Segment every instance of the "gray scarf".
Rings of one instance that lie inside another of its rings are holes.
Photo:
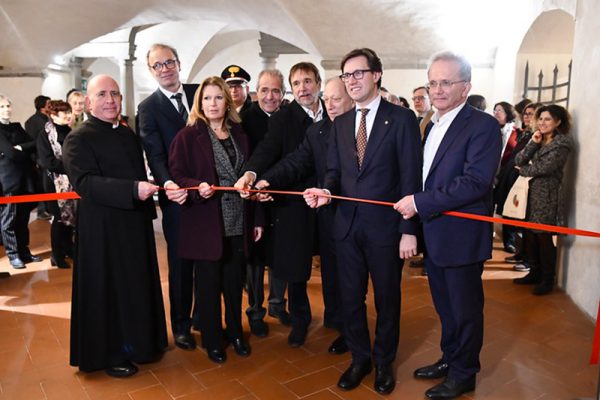
[[[244,158],[232,135],[229,136],[235,148],[236,156],[235,165],[232,165],[228,155],[213,130],[209,128],[209,134],[214,154],[216,170],[220,186],[233,186],[237,180],[242,166],[244,162]],[[221,197],[221,211],[225,233],[225,237],[235,236],[243,234],[243,199],[235,192],[222,192]]]

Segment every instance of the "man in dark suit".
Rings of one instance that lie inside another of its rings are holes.
[[[12,101],[0,93],[0,196],[8,196],[21,195],[33,192],[32,174],[33,170],[32,155],[35,151],[35,143],[22,127],[20,123],[11,122],[12,112]],[[5,252],[13,268],[18,269],[25,268],[25,264],[29,262],[41,262],[41,257],[32,255],[29,248],[29,232],[28,228],[29,216],[32,207],[31,203],[9,203],[0,205],[0,235],[5,248]]]
[[[147,54],[147,61],[150,72],[159,84],[158,89],[138,105],[139,125],[139,132],[142,139],[150,169],[157,185],[171,190],[159,191],[159,202],[162,212],[162,224],[167,246],[167,252],[169,268],[169,293],[171,317],[171,326],[176,346],[190,351],[196,348],[196,342],[191,334],[192,320],[191,316],[194,290],[194,276],[193,265],[191,261],[177,257],[180,213],[180,205],[184,203],[187,197],[187,191],[182,189],[171,179],[168,166],[168,156],[170,144],[177,133],[184,127],[192,105],[194,95],[197,85],[183,85],[179,79],[180,63],[176,49],[164,44],[153,44]]]
[[[257,93],[258,101],[253,103],[241,113],[243,131],[248,135],[251,149],[255,149],[263,139],[268,130],[268,123],[270,116],[280,108],[285,92],[284,78],[281,72],[275,69],[268,69],[260,72],[257,81]],[[263,307],[264,295],[264,278],[265,266],[270,264],[272,250],[271,221],[271,210],[269,205],[265,205],[264,209],[266,221],[263,239],[253,244],[251,255],[248,266],[247,280],[248,288],[248,300],[249,306],[246,310],[251,331],[255,336],[262,337],[268,335],[268,325],[263,321],[267,310]],[[275,277],[273,273],[273,268],[269,268],[268,273],[269,284],[268,311],[269,315],[279,319],[285,325],[290,325],[290,317],[286,310],[286,302],[285,298],[286,282]]]
[[[450,399],[475,389],[475,374],[480,370],[479,356],[483,339],[483,311],[484,299],[481,275],[484,261],[492,256],[492,224],[442,215],[444,211],[451,210],[482,215],[492,215],[492,186],[501,151],[501,137],[499,125],[494,118],[465,104],[470,89],[471,67],[464,58],[449,52],[433,55],[428,72],[429,94],[437,111],[428,130],[424,147],[423,191],[404,197],[393,207],[406,218],[414,218],[417,212],[422,222],[426,251],[425,263],[434,304],[442,325],[441,349],[443,354],[439,361],[415,371],[415,377],[425,379],[447,378],[443,382],[427,390],[426,397],[433,399]]]
[[[276,188],[284,187],[293,182],[301,180],[310,175],[316,173],[318,186],[323,186],[327,165],[327,148],[332,124],[336,117],[349,111],[354,105],[352,100],[346,91],[344,84],[339,77],[332,77],[326,81],[323,98],[328,116],[308,128],[305,139],[299,147],[262,175],[260,181],[256,183],[257,188],[271,187]],[[343,335],[343,321],[340,306],[340,298],[338,278],[338,268],[335,251],[335,244],[333,234],[333,226],[335,211],[335,204],[319,209],[317,215],[319,250],[321,265],[322,290],[324,305],[324,326],[336,329],[341,333],[328,348],[330,354],[343,354],[349,350]],[[262,195],[258,196],[263,201],[272,200],[271,196]]]
[[[37,138],[40,134],[45,135],[45,125],[49,120],[47,108],[50,98],[43,95],[38,95],[34,100],[35,113],[28,118],[24,126],[26,131],[36,144]],[[31,155],[35,165],[36,180],[35,178],[35,187],[36,193],[46,192],[51,193],[55,191],[54,184],[48,175],[46,170],[36,164],[37,157],[36,154],[36,148]],[[38,219],[49,220],[51,216],[48,210],[47,202],[39,202],[37,205],[37,213]]]
[[[337,382],[342,390],[353,390],[372,369],[372,358],[376,365],[375,390],[380,393],[390,393],[396,385],[392,364],[396,355],[399,339],[401,259],[416,255],[418,222],[414,220],[404,220],[389,207],[353,202],[338,202],[334,230],[339,268],[339,278],[345,338],[352,353],[352,363]],[[337,195],[389,201],[398,196],[402,197],[421,187],[421,179],[418,168],[422,160],[420,139],[416,117],[412,111],[382,100],[378,90],[381,85],[382,67],[381,61],[374,51],[364,48],[351,51],[341,60],[342,78],[349,94],[356,103],[356,109],[337,118],[334,122],[328,149],[327,172],[323,186],[326,190],[313,188],[305,191],[305,200],[310,207],[317,207],[327,204],[330,200],[322,195],[327,190]],[[377,315],[375,343],[372,350],[367,321],[365,300],[369,274],[373,285]]]
[[[305,207],[304,202],[295,196],[281,196],[271,206],[273,226],[272,233],[273,242],[272,267],[277,278],[285,280],[288,285],[288,300],[292,329],[288,337],[288,344],[292,347],[298,347],[304,344],[312,317],[307,291],[307,283],[311,274],[315,227],[315,212]],[[327,116],[319,96],[321,80],[318,70],[314,64],[307,62],[300,62],[291,67],[289,80],[294,96],[294,101],[274,114],[269,120],[269,129],[263,140],[255,150],[245,166],[244,173],[235,186],[245,195],[244,189],[248,189],[263,172],[282,158],[296,149],[304,139],[306,131],[311,124],[319,121]],[[285,188],[297,191],[314,185],[315,179],[314,174]]]

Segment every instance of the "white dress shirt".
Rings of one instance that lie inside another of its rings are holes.
[[[175,108],[175,110],[179,111],[178,105],[176,99],[171,97],[177,93],[181,93],[182,95],[182,101],[185,108],[189,116],[190,110],[188,104],[189,104],[182,84],[180,84],[179,89],[175,92],[171,92],[167,90],[160,86],[159,87],[160,91],[168,98]]]
[[[323,118],[323,112],[324,112],[321,101],[317,99],[318,103],[318,108],[316,113],[313,112],[311,108],[301,105],[301,106],[308,115],[313,121],[314,122],[318,122],[322,120]]]
[[[360,109],[365,108],[370,109],[365,118],[366,124],[367,137],[367,141],[368,141],[374,122],[375,117],[377,113],[382,98],[378,95],[370,103],[365,106],[361,107],[357,106],[355,109],[355,139],[358,132],[361,116]]]
[[[440,117],[437,111],[432,117],[430,121],[434,124],[427,137],[424,148],[423,159],[423,169],[422,173],[423,185],[424,190],[426,180],[431,168],[433,161],[441,143],[449,127],[457,115],[462,109],[466,103],[463,103],[449,111]]]

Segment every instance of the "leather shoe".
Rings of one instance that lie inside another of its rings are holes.
[[[554,284],[552,279],[552,281],[543,281],[536,286],[534,288],[532,292],[533,294],[538,296],[543,295],[549,294],[553,289]]]
[[[282,325],[286,326],[290,326],[291,324],[291,318],[288,312],[284,310],[283,311],[275,312],[269,311],[269,316],[273,317],[279,320]]]
[[[249,322],[251,333],[258,337],[265,337],[268,335],[269,329],[268,325],[262,320],[250,320]]]
[[[516,284],[522,285],[537,284],[541,283],[542,279],[541,275],[536,271],[530,271],[528,274],[522,277],[513,279],[513,283]]]
[[[372,364],[369,362],[359,364],[352,363],[348,369],[342,374],[337,384],[338,387],[343,390],[351,390],[359,386],[363,378],[367,375],[372,371]]]
[[[64,257],[60,258],[61,257],[56,257],[52,256],[50,260],[51,264],[51,266],[56,266],[59,268],[66,269],[70,268],[70,266],[67,262]]]
[[[306,337],[307,333],[307,330],[303,328],[292,328],[292,329],[288,337],[288,343],[290,347],[296,348],[302,346],[305,342]]]
[[[219,349],[209,349],[211,350],[207,350],[208,358],[212,361],[218,364],[223,364],[226,360],[226,354],[223,350]]]
[[[245,357],[249,356],[251,352],[251,348],[248,344],[244,342],[244,340],[240,338],[238,338],[230,340],[231,345],[232,344],[235,351],[239,356]]]
[[[183,333],[181,334],[175,334],[174,337],[175,345],[180,348],[186,350],[194,350],[196,347],[196,342],[194,338],[191,334],[187,333],[187,334]]]
[[[427,390],[425,394],[428,399],[437,400],[452,399],[458,397],[463,394],[475,390],[476,381],[475,376],[473,376],[465,381],[459,382],[451,378],[448,378],[443,382]]]
[[[14,269],[22,269],[26,267],[25,263],[18,257],[13,257],[15,258],[10,258],[9,261],[11,265]]]
[[[414,371],[414,377],[421,379],[436,379],[447,376],[449,368],[449,365],[441,359],[434,364],[419,368]]]
[[[378,393],[383,394],[389,394],[394,390],[396,382],[391,363],[383,366],[376,366],[376,374],[374,382],[374,388]]]
[[[23,262],[27,263],[34,262],[39,262],[43,261],[42,257],[37,256],[32,254],[30,254],[22,257]]]
[[[131,376],[138,372],[138,368],[134,364],[129,361],[126,361],[122,363],[108,368],[105,371],[109,376],[118,378],[122,378]]]
[[[346,353],[348,351],[348,347],[346,342],[343,336],[339,335],[333,342],[328,349],[329,354],[334,354],[338,355]]]

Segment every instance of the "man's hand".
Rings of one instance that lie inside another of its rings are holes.
[[[212,186],[205,182],[202,182],[198,187],[198,191],[201,197],[208,199],[213,196],[215,192],[212,187]]]
[[[255,174],[254,174],[247,170],[238,180],[234,185],[235,188],[238,189],[238,192],[242,198],[246,198],[250,197],[250,192],[246,191],[251,188],[256,178]]]
[[[323,195],[328,195],[328,192],[323,189],[317,188],[310,188],[303,191],[303,196],[308,206],[312,208],[317,208],[327,204],[332,200],[328,197],[324,197]]]
[[[409,258],[417,254],[417,239],[415,235],[406,234],[402,234],[401,239],[399,245],[399,252],[400,258],[405,259]]]
[[[256,193],[256,199],[261,202],[274,201],[273,197],[268,193]],[[269,182],[263,179],[264,180],[260,180],[256,183],[255,187],[260,190],[268,188],[270,186]]]
[[[165,191],[168,199],[181,205],[186,201],[188,193],[186,189],[180,189],[179,185],[171,181],[164,185],[166,190]]]
[[[261,239],[264,232],[264,227],[260,226],[256,226],[253,230],[253,236],[254,242],[258,242]]]
[[[146,200],[152,196],[152,195],[158,191],[159,187],[155,185],[145,181],[139,181],[138,184],[138,199],[142,200],[142,201]]]
[[[414,195],[408,195],[403,198],[394,204],[393,208],[401,214],[405,220],[411,218],[416,215],[416,211],[414,203]]]

